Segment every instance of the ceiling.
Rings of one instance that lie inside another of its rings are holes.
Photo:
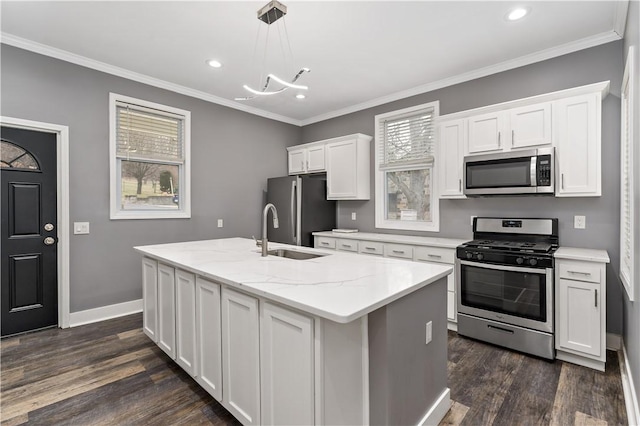
[[[619,39],[626,19],[627,1],[371,1],[284,1],[288,9],[285,21],[294,60],[289,70],[307,67],[312,70],[297,82],[310,86],[305,100],[297,100],[295,89],[242,102],[233,99],[247,94],[242,84],[260,88],[263,50],[254,48],[259,30],[264,37],[267,25],[256,19],[256,11],[268,2],[264,1],[208,1],[186,2],[156,1],[91,1],[71,2],[1,1],[2,42],[285,122],[304,125],[405,97]],[[516,5],[528,6],[530,12],[522,21],[508,22],[504,16]],[[266,66],[278,69],[282,56],[280,47],[271,46]],[[212,57],[221,60],[223,67],[215,70],[204,63]],[[271,25],[270,41],[277,41],[277,33]],[[290,72],[276,71],[288,80],[294,76]]]

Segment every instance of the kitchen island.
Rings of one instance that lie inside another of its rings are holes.
[[[135,247],[143,256],[144,332],[243,424],[437,424],[448,410],[450,403],[447,385],[446,276],[453,271],[450,266],[418,263],[270,243],[270,250],[282,248],[321,256],[304,260],[273,256],[262,257],[252,240],[238,238]]]

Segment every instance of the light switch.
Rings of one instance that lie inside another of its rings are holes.
[[[217,226],[218,228],[222,228],[223,226],[223,219],[218,219],[217,222]]]
[[[74,234],[89,234],[90,232],[90,226],[89,222],[74,222]]]
[[[430,321],[426,323],[426,329],[425,344],[429,344],[432,340],[432,321]]]
[[[356,218],[356,212],[352,212],[351,215],[351,220],[354,220],[355,222]]]

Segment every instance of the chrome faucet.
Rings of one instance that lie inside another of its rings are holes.
[[[268,256],[268,251],[267,228],[267,217],[269,209],[273,210],[272,211],[273,219],[273,224],[274,228],[278,228],[279,224],[277,212],[276,207],[272,203],[268,203],[264,208],[263,213],[262,241],[262,257]]]

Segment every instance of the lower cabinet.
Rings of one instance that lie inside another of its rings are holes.
[[[196,302],[195,306],[196,324],[197,371],[196,380],[204,389],[218,401],[222,400],[222,348],[221,325],[221,292],[220,285],[200,277],[196,277]]]
[[[556,340],[556,355],[558,359],[604,371],[606,359],[606,295],[605,262],[556,259],[556,328],[555,332]],[[557,251],[562,255],[562,248]]]
[[[223,381],[224,385],[222,403],[237,419],[245,425],[254,425],[261,424],[260,415],[260,364],[258,299],[223,287],[221,300],[222,326],[222,348],[223,352],[222,361]]]
[[[262,405],[261,423],[271,425],[309,425],[314,423],[314,346],[313,319],[280,307],[265,301],[261,306],[260,331],[260,361]]]
[[[176,327],[175,314],[175,273],[173,267],[159,263],[158,268],[157,304],[158,312],[158,338],[157,343],[159,347],[173,359],[176,359],[175,336]]]
[[[176,289],[175,293],[176,315],[176,362],[188,373],[195,378],[197,372],[196,325],[196,284],[195,275],[181,270],[175,270],[175,281]]]

